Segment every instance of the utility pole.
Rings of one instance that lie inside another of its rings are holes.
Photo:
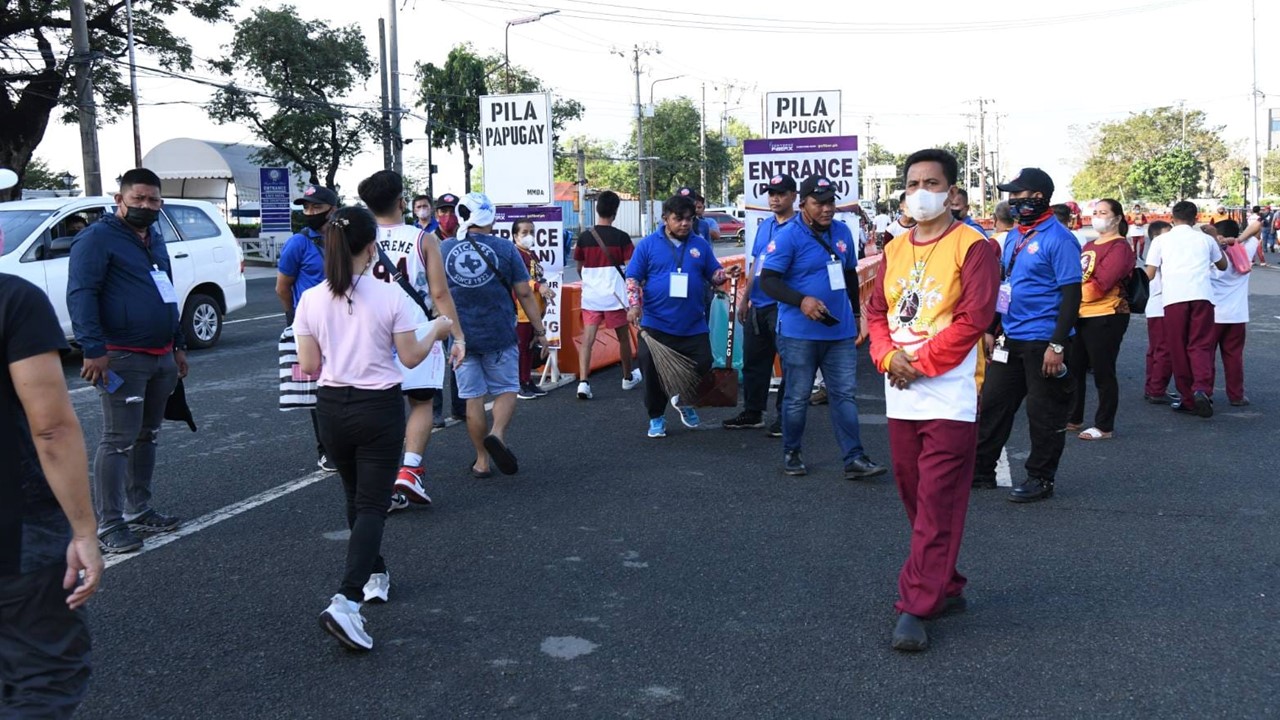
[[[979,107],[979,152],[980,170],[981,208],[980,217],[986,217],[988,196],[987,183],[987,164],[985,122],[985,104],[990,101],[981,98],[977,100]]]
[[[388,0],[388,43],[391,116],[392,155],[393,165],[392,169],[399,174],[403,174],[403,147],[401,129],[401,111],[398,62],[398,38],[396,0]]]
[[[142,158],[140,124],[138,101],[134,28],[133,15],[133,0],[126,0],[127,45],[128,49],[131,94],[130,101],[132,116],[132,121],[135,167],[142,167]]]
[[[1252,173],[1254,177],[1252,202],[1247,204],[1258,205],[1261,199],[1261,169],[1259,132],[1258,121],[1258,106],[1261,95],[1258,89],[1257,78],[1257,51],[1256,28],[1256,0],[1251,0],[1252,64],[1252,89],[1250,101],[1253,129],[1253,154]]]
[[[726,149],[726,153],[730,142],[727,132],[728,128],[728,114],[730,107],[730,96],[733,90],[739,89],[734,83],[727,83],[724,87],[724,95],[723,106],[720,121],[720,135],[722,144]],[[722,175],[721,190],[721,200],[723,205],[728,205],[729,201],[728,178],[728,173],[726,172]],[[705,190],[703,194],[705,197]]]
[[[381,79],[381,120],[380,131],[384,165],[384,170],[390,170],[393,165],[393,154],[391,142],[391,132],[388,91],[387,43],[386,38],[385,20],[380,18],[378,22],[380,75]]]
[[[578,204],[579,214],[579,233],[584,232],[586,228],[594,223],[587,222],[594,219],[586,216],[585,198],[587,179],[585,175],[585,153],[579,141],[576,147]]]
[[[867,116],[866,121],[865,148],[862,152],[863,164],[863,195],[872,200],[873,204],[878,203],[878,194],[875,190],[875,183],[869,178],[871,139],[872,116]]]
[[[707,162],[706,143],[706,86],[704,82],[701,89],[702,93],[700,120],[700,173],[699,192],[705,196],[706,190],[706,166]]]
[[[660,54],[661,50],[655,47],[634,45],[632,49],[632,70],[635,80],[635,106],[637,129],[637,150],[638,194],[641,207],[641,230],[643,235],[648,233],[650,214],[650,210],[646,195],[644,160],[646,156],[646,150],[643,131],[643,111],[640,76],[642,71],[640,63],[640,55]],[[626,53],[615,49],[613,53],[626,58]]]
[[[995,117],[995,149],[993,163],[993,172],[998,179],[1003,176],[1002,165],[1002,149],[1000,137],[1000,131],[1002,114],[996,112]]]
[[[77,105],[84,171],[85,196],[97,196],[103,194],[97,131],[97,115],[91,73],[93,58],[90,50],[85,0],[70,0],[73,42],[73,62],[76,66],[75,80],[77,93]]]

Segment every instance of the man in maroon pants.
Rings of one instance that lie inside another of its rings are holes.
[[[947,207],[957,199],[958,161],[943,150],[921,150],[906,159],[906,204],[917,226],[885,247],[885,259],[867,303],[872,360],[886,376],[886,410],[894,475],[912,531],[909,555],[899,575],[898,623],[891,638],[894,650],[921,651],[929,644],[923,621],[964,610],[966,579],[956,569],[975,466],[978,435],[977,413],[985,359],[978,343],[994,317],[999,283],[999,267],[984,234],[953,218]]]
[[[1175,385],[1181,397],[1172,406],[1175,412],[1192,413],[1204,418],[1211,417],[1216,330],[1211,277],[1211,266],[1224,271],[1228,265],[1227,259],[1217,241],[1195,227],[1199,208],[1194,203],[1182,201],[1172,207],[1172,228],[1150,249],[1146,262],[1146,271],[1149,278],[1154,278],[1158,270],[1161,274],[1166,344],[1171,355]]]

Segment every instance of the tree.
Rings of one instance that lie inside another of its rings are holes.
[[[1223,126],[1207,126],[1205,113],[1200,110],[1182,110],[1172,107],[1162,107],[1132,115],[1124,120],[1095,124],[1087,130],[1090,140],[1081,171],[1071,180],[1074,196],[1082,198],[1112,197],[1124,202],[1142,197],[1130,183],[1131,168],[1141,161],[1149,161],[1173,150],[1186,149],[1201,165],[1202,172],[1195,187],[1188,187],[1183,196],[1197,194],[1201,188],[1211,192],[1216,186],[1215,179],[1218,173],[1214,166],[1229,157],[1229,150],[1222,137]]]
[[[557,154],[555,161],[555,181],[560,182],[576,182],[578,178],[576,151],[581,146],[585,156],[585,174],[590,188],[608,189],[624,195],[635,196],[638,190],[636,164],[633,159],[625,159],[627,151],[614,142],[579,136],[562,141],[564,152]]]
[[[55,171],[41,158],[33,157],[27,165],[23,185],[26,189],[41,190],[69,190],[63,178],[71,173],[67,170]],[[74,180],[71,190],[75,187]]]
[[[1189,190],[1195,187],[1203,171],[1203,166],[1197,157],[1188,150],[1179,148],[1166,151],[1154,157],[1141,159],[1132,165],[1126,181],[1134,195],[1164,205],[1171,204],[1180,198],[1186,197]]]
[[[433,147],[445,149],[457,148],[463,157],[466,192],[470,192],[473,173],[472,152],[477,146],[480,130],[479,97],[504,92],[506,72],[502,55],[479,56],[470,44],[460,44],[452,49],[442,66],[418,63],[416,69],[419,91],[418,105],[426,110],[436,129],[431,135]],[[585,109],[577,100],[553,98],[552,113],[553,143],[566,122],[580,118]],[[514,65],[510,69],[513,91],[521,93],[543,92],[549,89],[526,69]]]
[[[250,18],[240,24],[225,57],[212,63],[213,69],[229,77],[241,73],[250,77],[255,89],[231,83],[218,89],[208,107],[212,119],[220,123],[246,123],[268,147],[254,158],[259,162],[296,165],[308,174],[310,183],[334,187],[337,171],[360,152],[364,141],[380,133],[379,115],[343,102],[343,97],[369,78],[374,68],[358,25],[335,28],[320,20],[302,21],[294,7],[286,5],[277,10],[259,7]]]
[[[1270,151],[1265,157],[1263,164],[1262,197],[1267,198],[1273,198],[1280,197],[1280,149]]]
[[[76,122],[70,31],[70,15],[67,0],[26,0],[16,3],[6,2],[0,13],[0,129],[0,166],[11,168],[19,175],[19,184],[2,195],[19,198],[32,155],[43,139],[52,115],[60,106],[67,111],[61,118],[64,122]],[[205,22],[226,21],[237,0],[134,0],[136,47],[153,55],[161,67],[181,72],[192,69],[192,52],[187,40],[172,33],[167,20],[181,10]],[[101,119],[110,121],[128,106],[130,95],[119,60],[127,54],[124,4],[116,0],[90,0],[87,5],[90,46],[97,60],[91,69]]]
[[[685,96],[675,99],[664,100],[657,105],[653,117],[645,119],[645,156],[659,158],[649,163],[652,183],[649,187],[649,196],[654,199],[665,198],[682,186],[698,187],[700,179],[701,158],[700,139],[700,114],[693,101]],[[723,177],[731,170],[730,156],[721,135],[708,131],[706,143],[706,177],[708,187],[703,189],[703,194],[718,196]],[[633,132],[628,156],[636,157],[637,142]]]
[[[726,135],[732,140],[732,144],[726,147],[728,159],[728,179],[729,197],[723,199],[723,204],[728,205],[735,193],[741,193],[745,187],[744,182],[743,145],[746,140],[755,139],[760,136],[748,124],[736,118],[729,118],[726,129]]]

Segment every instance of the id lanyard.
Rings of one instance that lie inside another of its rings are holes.
[[[835,292],[848,289],[844,279],[844,269],[842,256],[836,253],[835,249],[820,235],[813,232],[812,228],[808,228],[809,232],[822,246],[829,255],[831,260],[826,264],[830,289]]]
[[[1016,262],[1018,256],[1037,232],[1037,229],[1032,229],[1028,234],[1023,237],[1022,241],[1015,246],[1010,262],[1004,277],[1007,280],[1011,278]]]
[[[678,299],[684,299],[688,297],[688,275],[683,272],[683,263],[691,237],[685,240],[677,250],[676,243],[668,237],[668,241],[677,266],[675,271],[670,275],[668,288],[670,297]]]

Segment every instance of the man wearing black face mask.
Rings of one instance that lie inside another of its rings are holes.
[[[969,197],[968,192],[963,188],[958,187],[949,209],[953,218],[968,225],[979,232],[985,237],[987,234],[986,230],[970,216]]]
[[[180,313],[165,242],[156,224],[162,205],[160,179],[151,171],[140,167],[123,174],[115,214],[107,215],[80,233],[71,247],[67,301],[76,340],[84,354],[81,377],[97,387],[103,410],[103,435],[94,460],[93,495],[102,552],[127,553],[142,548],[142,540],[134,533],[162,533],[177,529],[181,519],[157,512],[150,503],[158,435],[166,403],[179,379],[187,374],[185,339],[180,327]]]
[[[996,317],[984,340],[991,359],[982,391],[974,488],[995,488],[996,465],[1024,397],[1026,401],[1032,451],[1025,462],[1027,477],[1016,484],[1008,499],[1014,502],[1035,502],[1053,495],[1056,471],[1064,448],[1066,426],[1075,384],[1063,361],[1078,317],[1081,294],[1080,244],[1054,216],[1049,204],[1055,187],[1051,178],[1039,168],[1024,168],[1014,180],[998,187],[1009,194],[1009,206],[1017,225],[1005,239]]]

